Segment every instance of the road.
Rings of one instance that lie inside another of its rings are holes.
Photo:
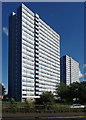
[[[73,113],[19,113],[11,114],[13,113],[8,114],[10,113],[6,114],[2,114],[3,117],[2,120],[86,120],[86,114],[83,112],[75,112],[77,113],[71,112]]]

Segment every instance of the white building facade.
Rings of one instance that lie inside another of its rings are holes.
[[[54,95],[55,93],[56,85],[60,83],[60,38],[59,34],[58,34],[43,21],[40,18],[38,14],[35,14],[30,10],[23,4],[17,9],[17,13],[16,14],[12,14],[10,19],[9,26],[9,44],[10,42],[9,48],[10,49],[11,45],[10,40],[11,42],[11,37],[12,32],[10,32],[14,29],[16,31],[15,34],[15,42],[13,51],[15,51],[15,67],[14,65],[15,71],[16,71],[12,81],[15,81],[15,85],[16,89],[14,92],[16,97],[14,98],[18,98],[18,96],[20,96],[19,98],[21,101],[25,99],[25,100],[29,98],[29,99],[38,98],[41,93],[47,91],[51,91]],[[11,28],[12,24],[11,21],[14,21],[13,18],[14,15],[15,15],[15,22],[16,28]],[[12,89],[11,85],[13,82],[10,83],[11,77],[9,77],[9,89],[7,90],[11,90]],[[8,93],[13,97],[11,92]],[[14,53],[12,53],[11,54],[9,49],[9,55]],[[18,85],[21,86],[18,90]],[[8,57],[10,58],[9,61],[13,58]],[[9,66],[9,71],[10,69],[10,64]],[[13,70],[12,67],[11,70]],[[11,27],[10,25],[11,23]]]
[[[76,82],[76,81],[79,82],[79,71],[80,71],[79,67],[79,63],[74,60],[75,59],[70,58],[71,64],[71,83]]]
[[[60,63],[60,81],[66,84],[67,85],[69,85],[74,82],[80,82],[79,79],[79,71],[80,71],[79,67],[79,63],[67,55],[66,55],[62,57],[61,56]]]

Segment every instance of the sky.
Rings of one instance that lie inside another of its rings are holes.
[[[82,2],[31,2],[23,2],[29,9],[35,13],[38,13],[41,19],[45,22],[54,30],[60,35],[60,54],[61,58],[63,55],[68,55],[78,62],[79,62],[80,69],[82,74],[84,73],[83,67],[84,63],[84,3]],[[17,8],[20,6],[21,2],[6,2],[2,4],[2,40],[2,81],[5,85],[6,90],[8,87],[8,18],[11,13],[12,12],[16,12]],[[83,80],[83,78],[80,79]]]

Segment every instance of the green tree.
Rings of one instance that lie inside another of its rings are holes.
[[[54,96],[51,92],[43,92],[40,96],[40,98],[36,99],[36,104],[47,105],[53,105],[55,103]]]
[[[67,98],[68,91],[68,87],[63,83],[60,83],[60,84],[56,86],[56,96],[57,98],[60,97],[61,102],[65,102]]]
[[[56,89],[57,97],[60,97],[61,101],[61,102],[65,102],[69,103],[67,102],[73,103],[73,102],[74,98],[76,100],[74,102],[84,104],[82,103],[86,104],[86,94],[85,96],[86,90],[86,81],[80,83],[76,82],[75,82],[71,84],[68,86],[67,87],[64,83],[60,83],[57,87]]]
[[[86,81],[83,82],[82,81],[79,87],[79,97],[78,95],[80,103],[84,104],[82,103],[86,104],[86,94],[85,96],[86,92]]]
[[[10,101],[11,104],[15,104],[15,99],[13,98],[11,98]]]
[[[79,97],[80,93],[79,88],[80,84],[81,83],[75,82],[71,84],[70,83],[69,90],[69,99],[72,103],[74,98],[75,98],[77,103],[78,101],[79,103]]]

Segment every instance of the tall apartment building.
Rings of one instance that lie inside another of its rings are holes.
[[[75,61],[75,60],[70,57],[66,55],[60,58],[60,81],[66,84],[67,85],[69,85],[74,82],[79,82],[79,71],[80,71],[79,67],[79,63]]]
[[[9,97],[11,97],[21,101],[25,100],[29,98],[30,99],[39,98],[39,97],[41,93],[46,91],[50,91],[54,94],[55,94],[56,84],[59,84],[60,82],[60,36],[41,19],[38,14],[35,14],[23,4],[22,3],[18,9],[17,8],[17,13],[15,13],[13,12],[9,17],[9,58],[8,71],[9,69],[8,76],[8,91]]]

